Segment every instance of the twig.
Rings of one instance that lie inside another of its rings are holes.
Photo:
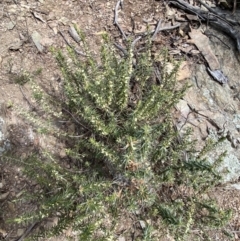
[[[204,20],[204,19],[198,11],[193,8],[188,8],[190,7],[186,6],[185,2],[182,0],[172,0],[174,1],[169,1],[170,4],[173,4],[178,7],[184,10],[185,11],[187,11],[197,15],[199,18],[200,19]],[[189,3],[188,5],[190,5]]]
[[[118,23],[118,9],[121,4],[122,7],[123,1],[124,0],[119,0],[116,5],[115,8],[114,20],[114,24],[117,26],[124,38],[124,39],[128,39],[127,38],[125,34],[122,29]]]
[[[159,29],[157,33],[161,31],[170,30],[177,28],[182,24],[179,23],[177,24],[176,24],[172,26],[168,26],[160,28]]]
[[[209,37],[210,36],[212,36],[216,38],[229,49],[231,49],[231,47],[225,43],[222,41],[224,40],[222,40],[217,36],[207,31],[206,31],[203,33]]]
[[[161,18],[158,22],[157,26],[153,35],[151,38],[151,40],[154,40],[156,36],[159,31],[159,29],[161,25],[161,23],[162,23]]]
[[[88,57],[88,55],[87,55],[75,48],[73,48],[76,53],[85,57]]]
[[[30,102],[23,91],[22,87],[20,85],[19,88],[24,98],[27,102],[29,105],[30,106],[32,107],[32,110],[36,110],[36,107],[30,103]]]
[[[34,222],[23,234],[20,238],[19,238],[14,241],[23,241],[25,237],[29,235],[30,233],[36,226],[39,222]]]
[[[222,132],[220,131],[225,130],[226,121],[223,125],[223,127],[219,126],[219,124],[218,124],[212,119],[205,115],[200,113],[200,111],[196,110],[194,107],[189,104],[187,104],[191,111],[199,115],[204,117],[210,124],[216,128],[218,132]]]
[[[65,37],[63,33],[61,33],[63,32],[59,30],[59,34],[61,35],[68,46],[73,49],[76,53],[85,57],[87,57],[87,55],[73,47]]]
[[[72,38],[78,43],[82,40],[81,39],[76,30],[74,27],[74,26],[71,25],[68,31]]]
[[[179,8],[185,10],[183,11],[193,12],[200,17],[201,17],[201,19],[205,21],[209,20],[209,23],[214,27],[224,32],[229,36],[235,40],[237,49],[240,54],[240,34],[238,28],[235,26],[234,28],[232,21],[225,20],[220,14],[216,15],[212,13],[211,14],[209,17],[209,12],[204,11],[196,8],[197,7],[194,7],[185,1],[183,0],[172,0],[168,3],[170,3]]]
[[[132,33],[134,33],[135,29],[136,25],[135,27],[135,22],[133,17],[131,16],[132,29]]]
[[[114,43],[115,47],[119,49],[121,51],[122,51],[125,56],[129,55],[128,54],[127,50],[125,49],[121,46],[116,43]]]
[[[118,13],[118,9],[121,4],[122,4],[122,0],[119,0],[116,5],[115,8],[114,22],[115,25],[117,23]]]
[[[199,3],[209,10],[209,12],[213,13],[214,14],[222,20],[225,21],[227,21],[223,14],[220,13],[216,11],[212,8],[208,6],[209,5],[205,3],[200,0],[198,0]],[[236,24],[234,25],[238,24],[238,22],[232,19],[231,20],[232,22],[230,23]]]
[[[72,46],[71,45],[65,37],[63,33],[59,30],[60,35],[61,35],[68,46],[72,48]]]
[[[155,38],[154,34],[155,35],[161,31],[170,30],[177,28],[182,24],[179,23],[177,24],[176,24],[172,26],[167,26],[160,28],[159,27],[157,31],[157,29],[153,31],[152,31],[149,33],[143,32],[145,33],[139,33],[139,35],[147,36],[149,34],[153,34],[152,39],[154,35],[154,39]]]
[[[156,79],[157,84],[159,84],[160,85],[162,81],[162,79],[161,74],[159,68],[155,62],[154,67],[154,72]]]
[[[65,111],[72,116],[72,117],[75,121],[77,123],[86,129],[89,130],[89,128],[88,128],[78,121],[74,115],[69,111],[67,109],[63,108],[64,112]]]
[[[140,36],[138,37],[133,41],[131,45],[132,49],[134,49],[135,44],[143,37]]]
[[[205,3],[200,0],[198,0],[198,2],[211,12],[215,14],[215,15],[219,15],[219,13],[215,11],[215,10],[210,7]]]
[[[13,232],[13,230],[11,230],[11,231],[7,233],[4,237],[5,240],[8,240],[8,238]],[[4,200],[3,204],[6,202]],[[2,207],[3,205],[1,205],[1,209]]]

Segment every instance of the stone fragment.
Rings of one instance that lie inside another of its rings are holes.
[[[10,192],[5,192],[7,193],[0,194],[0,201],[2,201],[6,199],[8,197],[9,193]]]
[[[190,111],[190,109],[188,105],[187,101],[183,100],[181,100],[177,103],[176,107],[180,112],[181,115],[180,118],[183,117],[185,119],[187,118]]]
[[[139,222],[142,229],[145,229],[146,227],[146,223],[142,220],[139,221]]]
[[[69,19],[65,17],[61,17],[58,21],[62,23],[63,25],[67,25],[69,23]]]
[[[126,239],[122,236],[118,238],[118,241],[125,241]]]
[[[205,35],[198,29],[191,29],[191,32],[189,32],[189,36],[190,36],[192,41],[196,46],[202,54],[206,60],[211,70],[215,70],[220,69],[220,65],[218,60],[216,56],[214,54],[210,46],[209,42],[209,38]]]
[[[19,39],[17,39],[8,46],[9,50],[15,50],[13,51],[18,50],[22,47],[23,44],[23,41]]]
[[[40,34],[36,31],[34,31],[31,36],[34,43],[38,50],[38,51],[42,53],[44,51],[44,47],[42,46],[41,41],[42,38]]]
[[[8,22],[6,26],[8,30],[11,30],[15,27],[16,23],[11,21],[9,23]]]
[[[7,237],[7,233],[4,229],[0,229],[0,235],[1,233],[0,237],[1,235],[5,240],[6,235]]]
[[[17,236],[19,237],[23,235],[25,230],[21,228],[20,227],[17,231]]]

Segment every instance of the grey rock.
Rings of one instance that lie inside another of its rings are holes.
[[[6,27],[7,27],[8,30],[12,30],[16,25],[16,23],[11,21],[12,22],[7,23]]]
[[[44,51],[44,47],[42,46],[41,41],[42,38],[40,34],[36,31],[34,31],[31,36],[33,41],[35,45],[39,51],[40,52],[42,53]]]
[[[239,81],[240,71],[239,64],[233,42],[220,32],[212,30],[213,34],[217,36],[232,47],[227,49],[217,38],[211,38],[210,44],[213,52],[217,57],[220,64],[219,72],[224,73],[223,86],[213,80],[206,68],[205,64],[196,65],[193,73],[194,73],[190,80],[192,86],[187,92],[184,98],[193,113],[188,115],[188,120],[186,123],[186,127],[193,127],[193,139],[197,139],[200,147],[203,147],[206,138],[211,138],[217,141],[223,137],[227,138],[206,156],[209,161],[212,162],[223,152],[226,150],[227,154],[218,168],[218,170],[222,173],[223,183],[231,181],[236,181],[240,176],[240,150],[239,146],[240,140],[240,90]],[[178,104],[179,108],[183,117],[184,115],[183,101]]]
[[[24,42],[25,41],[19,40],[21,39],[17,39],[9,45],[9,50],[19,50],[22,46]]]

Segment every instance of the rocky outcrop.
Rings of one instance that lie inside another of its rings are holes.
[[[186,96],[182,99],[177,106],[177,111],[176,115],[178,120],[177,125],[178,129],[183,129],[187,127],[193,128],[193,138],[198,140],[198,144],[197,148],[201,148],[207,138],[211,138],[215,140],[225,137],[226,139],[220,144],[216,148],[213,152],[209,154],[209,160],[213,161],[216,156],[225,151],[228,152],[220,167],[223,172],[223,178],[224,182],[237,180],[240,176],[240,92],[240,85],[239,81],[240,73],[240,67],[233,41],[225,35],[211,29],[212,32],[228,45],[232,47],[229,49],[216,38],[211,38],[210,45],[220,64],[220,67],[223,72],[228,78],[228,83],[222,85],[212,79],[207,71],[207,66],[204,64],[197,64],[192,69],[192,77],[188,80],[192,87],[187,91]]]

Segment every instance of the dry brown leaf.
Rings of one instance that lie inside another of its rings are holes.
[[[175,17],[175,10],[174,10],[167,5],[164,6],[166,7],[165,16],[169,19],[174,19]]]
[[[191,73],[189,65],[187,61],[183,61],[185,62],[182,62],[178,71],[177,76],[177,80],[180,81],[191,77]]]
[[[7,233],[4,229],[0,229],[0,233],[3,237],[7,236]]]
[[[5,200],[9,194],[9,192],[7,192],[0,195],[0,201]]]
[[[209,44],[209,38],[205,35],[198,29],[191,29],[191,33],[190,31],[189,34],[191,38],[192,41],[190,42],[194,43],[199,50],[202,54],[208,63],[209,66],[211,70],[215,70],[220,69],[220,65],[217,58],[214,54]]]

